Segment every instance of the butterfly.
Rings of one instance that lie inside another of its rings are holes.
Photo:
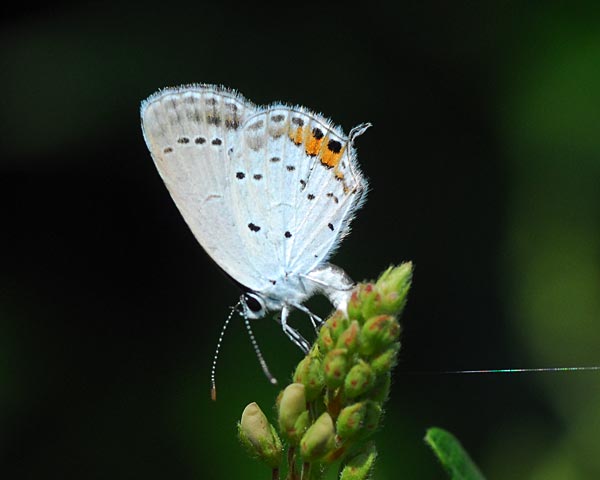
[[[306,353],[311,346],[287,321],[291,310],[296,309],[307,314],[315,326],[322,321],[302,304],[316,292],[327,296],[335,308],[344,310],[354,283],[342,269],[329,263],[329,258],[349,231],[350,221],[366,198],[367,184],[357,164],[354,140],[371,125],[366,123],[353,128],[348,135],[326,118],[303,107],[277,103],[258,107],[233,90],[219,86],[197,84],[160,90],[141,103],[141,121],[144,138],[157,169],[181,214],[199,243],[220,268],[244,289],[238,304],[245,319],[263,318],[268,311],[280,312],[279,320],[286,335]]]

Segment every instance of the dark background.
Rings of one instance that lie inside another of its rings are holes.
[[[376,2],[322,5],[303,3],[258,4],[151,2],[109,2],[97,5],[62,2],[34,10],[12,11],[2,20],[0,38],[0,204],[2,209],[0,287],[0,468],[7,478],[224,478],[269,478],[270,472],[247,457],[236,440],[236,423],[245,405],[255,400],[270,414],[278,390],[265,381],[241,321],[231,322],[218,365],[219,402],[209,399],[209,373],[219,329],[239,294],[193,239],[162,184],[143,142],[139,122],[139,102],[158,88],[194,82],[218,83],[236,89],[258,104],[282,101],[319,110],[346,129],[366,120],[375,125],[357,141],[360,163],[372,190],[334,261],[357,280],[376,277],[388,265],[411,259],[416,266],[413,288],[403,319],[403,348],[382,430],[377,435],[379,457],[375,478],[445,478],[422,439],[427,427],[440,426],[455,433],[490,479],[591,479],[600,477],[600,373],[538,373],[503,375],[436,375],[447,370],[600,365],[600,17],[590,3],[498,1],[490,2]],[[285,382],[301,355],[272,320],[254,322],[255,333],[274,374]],[[309,304],[320,315],[328,314],[327,301],[315,300]],[[294,324],[303,325],[307,318],[295,314]]]

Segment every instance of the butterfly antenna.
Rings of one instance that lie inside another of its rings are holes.
[[[231,312],[228,316],[222,328],[218,339],[211,370],[211,399],[216,402],[216,369],[217,361],[220,349],[224,336],[226,330],[233,315],[237,310],[241,302],[239,302],[233,307],[231,307]]]
[[[271,374],[266,363],[252,331],[248,317],[244,315],[244,322],[250,337],[251,342],[261,367],[264,373],[270,382],[270,383],[274,385],[278,383],[276,378]]]

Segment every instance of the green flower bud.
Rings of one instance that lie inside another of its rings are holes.
[[[371,367],[367,363],[360,359],[359,362],[352,367],[346,377],[344,383],[344,391],[347,398],[354,398],[367,392],[373,385],[375,381],[375,376]]]
[[[365,402],[366,406],[366,409],[363,421],[363,427],[361,432],[363,439],[373,434],[379,425],[379,422],[383,411],[381,405],[373,401],[369,400]]]
[[[324,324],[321,328],[318,335],[317,342],[321,352],[325,353],[329,351],[334,347],[335,343],[331,335],[331,331],[328,325]]]
[[[294,434],[290,435],[288,439],[291,445],[297,445],[311,424],[310,414],[308,410],[306,410],[298,417],[294,425]]]
[[[340,387],[343,383],[348,370],[347,350],[343,348],[337,348],[332,350],[326,355],[323,363],[324,367],[324,377],[325,383],[329,388],[334,389]]]
[[[348,317],[353,319],[362,320],[361,304],[360,297],[360,291],[363,287],[363,284],[359,284],[353,291],[350,298],[348,302],[347,309]]]
[[[306,407],[305,386],[300,383],[295,383],[288,385],[283,391],[279,403],[279,415],[278,417],[280,432],[288,439],[297,437],[295,428],[295,424],[299,416],[303,413],[307,411]]]
[[[358,321],[353,320],[345,331],[343,331],[337,340],[336,345],[337,348],[343,348],[347,349],[350,355],[354,353],[358,350],[359,344],[359,339],[360,327]]]
[[[377,281],[376,285],[381,295],[381,313],[400,314],[404,307],[406,302],[408,292],[410,288],[412,279],[412,262],[407,262],[397,267],[390,267],[381,275]]]
[[[241,420],[238,425],[238,435],[242,444],[247,448],[251,455],[258,457],[272,468],[278,468],[281,462],[282,456],[282,444],[275,430],[257,404],[253,402],[246,407],[242,414]]]
[[[370,318],[366,321],[361,330],[360,337],[360,352],[362,355],[369,356],[379,352],[389,347],[398,339],[400,332],[400,326],[395,317],[388,315],[380,315]]]
[[[342,312],[338,310],[325,322],[326,326],[329,328],[331,337],[334,343],[339,337],[344,330],[348,327],[349,321]]]
[[[357,436],[361,429],[367,408],[365,402],[358,402],[342,409],[339,414],[336,423],[336,431],[339,438],[343,441],[350,439]]]
[[[368,445],[363,451],[349,460],[344,467],[340,476],[340,480],[364,480],[368,479],[374,465],[377,453],[374,445]]]
[[[384,373],[392,370],[396,363],[398,351],[400,350],[400,344],[395,342],[392,346],[371,360],[370,359],[370,364],[376,376],[379,376]]]
[[[306,401],[311,401],[317,398],[324,387],[324,380],[318,348],[314,348],[298,365],[293,377],[295,383],[302,383],[305,387],[305,391]]]
[[[357,288],[354,290],[348,303],[348,316],[353,319],[355,319],[362,323],[365,319],[372,315],[372,312],[377,312],[377,307],[380,300],[380,296],[378,291],[373,283],[369,283],[365,284],[359,284]]]
[[[375,384],[369,393],[369,398],[377,403],[382,404],[387,400],[390,391],[391,383],[391,372],[388,372],[380,378],[378,378]]]
[[[335,447],[335,431],[333,421],[328,412],[322,414],[306,432],[302,438],[300,444],[301,454],[305,462],[312,462],[324,456],[327,452]]]

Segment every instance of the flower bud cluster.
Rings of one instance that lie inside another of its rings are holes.
[[[287,445],[300,455],[303,464],[319,463],[322,467],[343,458],[342,479],[366,479],[374,464],[376,453],[374,445],[365,442],[378,428],[383,412],[383,405],[389,394],[392,370],[396,363],[400,345],[400,326],[398,318],[404,308],[412,277],[412,263],[405,264],[387,269],[376,282],[359,284],[352,293],[346,312],[337,311],[323,324],[311,350],[298,365],[293,376],[293,382],[280,393],[277,402],[279,433]],[[270,423],[268,428],[258,421],[261,441],[250,440],[250,444],[259,446],[252,451],[271,466],[276,458],[274,450],[281,452],[281,442]],[[243,416],[240,428],[240,438],[252,438],[250,432],[242,433],[244,420]],[[263,445],[269,442],[269,449]]]

